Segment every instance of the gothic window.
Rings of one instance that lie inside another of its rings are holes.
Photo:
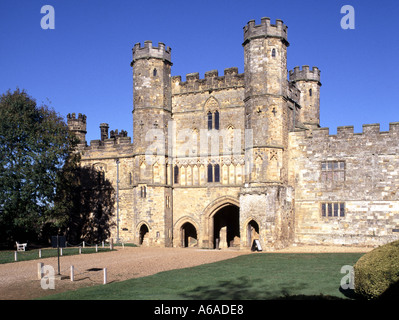
[[[212,113],[209,111],[207,115],[208,123],[208,130],[211,130],[212,128]]]
[[[309,89],[309,96],[312,96],[312,89]]]
[[[208,177],[207,181],[209,182],[213,182],[213,166],[210,164],[209,163],[207,169],[208,173]]]
[[[220,168],[219,164],[216,164],[214,170],[215,168],[214,173],[214,182],[220,182]]]
[[[174,183],[177,184],[179,183],[179,167],[176,165],[175,164],[174,171]]]
[[[322,217],[344,217],[345,215],[345,203],[343,202],[335,202],[331,203],[322,203],[321,206]]]
[[[218,130],[219,130],[219,112],[217,111],[216,110],[214,114],[215,120],[215,129]]]
[[[276,57],[276,49],[273,48],[272,51],[272,57]]]
[[[332,181],[339,182],[345,181],[345,162],[343,161],[325,161],[321,163],[321,181],[324,182],[328,182]]]

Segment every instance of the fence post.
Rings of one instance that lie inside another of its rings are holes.
[[[70,277],[71,281],[74,281],[74,267],[75,266],[71,265],[70,273]]]
[[[60,250],[60,254],[62,257],[63,253],[63,248],[61,246]]]
[[[38,264],[38,278],[40,281],[43,277],[43,271],[42,269],[44,264],[40,262]]]
[[[83,248],[85,248],[85,241],[83,241]]]
[[[14,260],[17,261],[18,261],[18,257],[17,256],[18,254],[16,250],[14,253]]]
[[[42,256],[42,251],[43,250],[39,249],[39,258],[43,257]]]
[[[98,251],[98,244],[96,244],[96,254]]]
[[[104,241],[102,241],[102,248],[104,248]]]
[[[103,280],[103,284],[107,284],[107,268],[104,268],[103,271],[104,275]]]
[[[81,254],[81,247],[79,245],[79,254]]]

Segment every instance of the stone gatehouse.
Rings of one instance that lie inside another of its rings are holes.
[[[287,72],[287,26],[279,19],[273,25],[269,18],[262,18],[259,25],[252,19],[244,28],[244,73],[239,73],[236,67],[225,69],[222,76],[217,70],[207,71],[202,79],[198,73],[187,74],[184,82],[180,76],[171,76],[172,58],[171,49],[160,43],[156,46],[150,41],[134,44],[133,51],[133,141],[126,131],[110,130],[107,123],[100,124],[100,139],[86,143],[86,115],[68,115],[68,125],[80,140],[79,151],[82,156],[82,165],[91,166],[104,173],[118,191],[118,220],[112,236],[143,245],[156,246],[241,247],[249,247],[254,239],[259,239],[263,248],[281,248],[295,243],[306,244],[378,245],[398,239],[399,219],[399,123],[391,123],[388,132],[381,132],[378,124],[364,125],[362,133],[354,133],[353,127],[338,127],[336,135],[329,135],[329,129],[320,127],[320,71],[317,67],[301,66]]]

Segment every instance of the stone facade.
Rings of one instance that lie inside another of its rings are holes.
[[[327,128],[320,128],[320,72],[318,68],[305,66],[287,72],[287,28],[280,19],[271,25],[269,18],[262,18],[260,25],[251,20],[244,28],[244,73],[240,74],[235,67],[225,69],[222,76],[215,70],[207,71],[202,79],[198,73],[187,74],[184,82],[180,76],[171,76],[171,49],[162,43],[155,47],[150,40],[133,46],[133,143],[125,130],[108,132],[107,123],[100,124],[100,139],[85,143],[86,117],[82,115],[68,115],[68,125],[81,141],[79,148],[84,166],[93,166],[104,174],[118,190],[119,206],[117,227],[113,231],[113,236],[142,245],[157,246],[195,246],[209,248],[226,247],[249,248],[254,239],[259,239],[263,248],[281,248],[295,243],[308,244],[378,245],[398,238],[399,218],[398,188],[399,184],[399,124],[391,123],[389,132],[379,132],[379,125],[365,125],[362,134],[353,133],[353,127],[339,127],[336,135],[329,135]]]

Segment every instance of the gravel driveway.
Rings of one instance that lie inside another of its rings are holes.
[[[61,257],[60,272],[64,279],[56,280],[54,289],[42,289],[40,280],[38,280],[38,262],[53,266],[56,274],[58,269],[57,258],[47,258],[38,260],[24,261],[5,264],[0,264],[0,300],[11,300],[29,299],[88,286],[102,284],[103,280],[103,268],[107,268],[107,283],[151,275],[162,271],[190,267],[232,258],[245,254],[251,254],[250,250],[210,250],[190,248],[159,248],[137,247],[124,247],[114,251]],[[275,252],[367,252],[373,248],[324,247],[295,247],[281,250]],[[71,264],[75,269],[75,278],[73,282],[69,278]]]

